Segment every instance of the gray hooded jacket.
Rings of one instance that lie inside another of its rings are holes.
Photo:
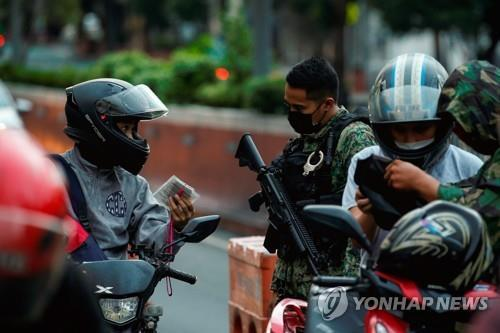
[[[101,248],[109,259],[127,259],[127,247],[129,243],[154,245],[157,252],[167,239],[170,220],[169,211],[158,203],[154,197],[147,182],[143,177],[134,175],[118,166],[111,169],[100,169],[83,158],[76,147],[62,155],[72,167],[77,176],[87,203],[87,213],[92,233]]]

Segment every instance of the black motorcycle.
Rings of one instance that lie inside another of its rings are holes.
[[[79,268],[94,289],[103,317],[115,332],[156,332],[159,317],[164,313],[161,306],[146,303],[153,293],[156,286],[163,278],[170,277],[191,284],[196,283],[196,277],[171,268],[170,264],[174,258],[173,254],[165,253],[167,249],[181,242],[198,243],[207,237],[215,231],[220,220],[218,214],[191,219],[174,242],[165,245],[159,253],[155,255],[153,250],[142,245],[134,246],[129,252],[134,255],[138,256],[139,260],[112,260],[82,263]]]

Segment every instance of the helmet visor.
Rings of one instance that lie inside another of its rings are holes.
[[[436,120],[437,104],[440,92],[440,90],[432,87],[407,85],[388,89],[378,92],[372,92],[370,99],[369,106],[370,120],[373,122],[407,122],[431,120]]]
[[[131,117],[148,120],[157,118],[165,115],[168,113],[168,109],[148,86],[142,84],[133,87],[117,94],[105,97],[98,101],[96,105],[99,113],[113,117]]]

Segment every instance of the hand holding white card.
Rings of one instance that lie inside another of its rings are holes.
[[[181,180],[177,176],[173,175],[154,193],[154,196],[159,203],[165,206],[167,205],[168,199],[170,197],[172,197],[177,194],[177,195],[182,196],[188,199],[193,203],[199,198],[199,194],[195,190],[195,189]]]

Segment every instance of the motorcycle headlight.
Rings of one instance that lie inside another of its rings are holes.
[[[99,304],[104,317],[107,320],[115,323],[122,324],[132,319],[136,316],[137,311],[139,302],[139,298],[137,297],[132,297],[120,299],[103,298],[99,300]]]

